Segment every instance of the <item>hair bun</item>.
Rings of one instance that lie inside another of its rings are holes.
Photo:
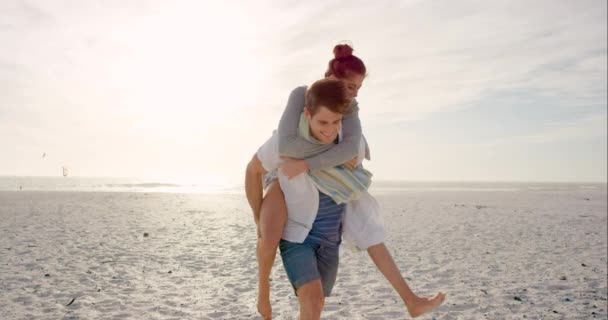
[[[336,59],[346,58],[347,57],[352,56],[353,49],[350,45],[346,44],[339,44],[334,47],[333,52]]]

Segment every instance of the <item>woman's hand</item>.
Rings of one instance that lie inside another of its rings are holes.
[[[344,163],[343,165],[347,168],[352,171],[357,167],[357,157],[354,157],[354,158]]]
[[[308,166],[306,161],[287,157],[281,157],[285,162],[281,165],[279,169],[290,179],[291,179],[299,175],[308,171]]]

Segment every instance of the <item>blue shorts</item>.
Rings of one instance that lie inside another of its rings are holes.
[[[309,242],[305,240],[303,243],[296,243],[287,241],[282,239],[279,245],[282,261],[288,277],[297,295],[297,290],[305,284],[316,279],[320,279],[325,297],[329,297],[335,283],[338,269],[339,259],[339,246],[331,246]]]

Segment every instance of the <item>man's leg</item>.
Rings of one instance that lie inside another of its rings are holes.
[[[323,292],[325,297],[329,297],[331,293],[336,281],[339,264],[339,246],[331,246],[321,245],[316,252],[317,264],[321,279]]]
[[[277,248],[287,219],[286,207],[283,193],[278,182],[275,181],[270,184],[266,195],[262,203],[258,228],[258,239],[256,252],[258,260],[259,281],[258,296],[258,311],[265,320],[271,319],[272,311],[270,301],[270,284],[269,280],[273,264],[275,260]]]
[[[324,295],[322,285],[320,279],[316,279],[308,282],[301,286],[297,291],[300,307],[300,320],[319,320],[324,304]]]
[[[317,260],[317,252],[320,245],[308,243],[297,243],[281,240],[279,246],[285,271],[290,282],[295,290],[299,300],[300,308],[300,319],[308,320],[311,319],[319,319],[324,303],[324,296],[322,280]]]
[[[417,317],[441,305],[445,298],[445,294],[439,293],[431,299],[418,297],[414,294],[401,274],[384,243],[375,245],[367,249],[368,253],[378,268],[398,293],[404,302],[408,310],[409,314],[413,317]]]

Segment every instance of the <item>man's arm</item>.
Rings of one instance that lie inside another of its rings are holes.
[[[254,215],[254,220],[257,226],[260,214],[263,197],[263,190],[262,177],[267,173],[263,166],[256,153],[247,166],[246,173],[245,182],[245,186],[246,196]]]
[[[342,164],[357,156],[361,134],[361,124],[358,115],[358,106],[355,100],[352,105],[353,111],[344,117],[342,124],[342,141],[338,144],[321,145],[310,142],[304,139],[298,135],[298,128],[300,116],[304,108],[306,87],[298,87],[292,91],[289,97],[287,105],[280,121],[278,129],[279,141],[279,153],[283,156],[298,159],[305,159],[305,166],[312,171],[335,166]]]

